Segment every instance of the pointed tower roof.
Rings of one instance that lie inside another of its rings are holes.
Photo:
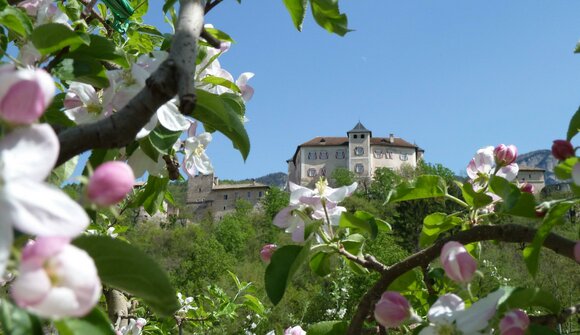
[[[348,134],[352,132],[362,132],[371,133],[371,131],[369,130],[359,121],[352,130],[348,131],[347,134]]]

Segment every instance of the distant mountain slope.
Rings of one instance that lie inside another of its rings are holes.
[[[518,164],[523,166],[540,168],[546,170],[545,175],[546,181],[546,185],[555,184],[561,182],[556,179],[553,171],[558,162],[552,155],[550,150],[537,150],[531,152],[519,155],[516,161]]]
[[[284,188],[286,185],[288,179],[288,175],[285,173],[281,172],[277,172],[275,173],[271,173],[267,175],[257,178],[256,177],[256,181],[270,186],[275,187]]]

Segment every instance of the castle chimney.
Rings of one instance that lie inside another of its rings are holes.
[[[219,177],[214,177],[213,180],[214,186],[218,186],[219,184]]]
[[[394,143],[394,134],[391,133],[389,136],[389,141],[390,143]]]

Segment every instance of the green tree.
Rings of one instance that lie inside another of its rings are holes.
[[[338,187],[350,185],[355,182],[357,178],[356,177],[355,173],[345,168],[336,168],[331,174],[329,182],[332,187]]]

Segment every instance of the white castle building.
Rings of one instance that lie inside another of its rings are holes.
[[[412,144],[401,138],[396,137],[392,134],[388,137],[373,137],[371,131],[358,122],[352,130],[348,131],[346,137],[316,137],[299,145],[293,157],[287,161],[289,181],[305,186],[311,186],[322,176],[330,176],[336,168],[345,168],[353,172],[361,178],[372,178],[375,170],[384,167],[392,169],[398,169],[404,164],[416,167],[418,162],[423,156],[424,151],[416,145]]]

